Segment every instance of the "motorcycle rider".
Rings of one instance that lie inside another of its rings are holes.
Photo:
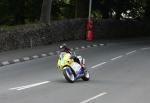
[[[60,46],[60,52],[64,52],[72,54],[70,49],[65,45],[67,44],[64,44]]]
[[[71,52],[71,50],[67,46],[66,44],[64,44],[60,46],[60,52],[65,52],[65,53],[69,53],[71,55],[70,59],[73,59],[74,62],[76,62],[76,63],[72,64],[72,68],[74,68],[75,70],[78,70],[78,75],[77,76],[76,79],[78,79],[80,77],[80,74],[83,74],[85,69],[85,63],[83,62],[83,60],[81,56],[76,56],[75,52],[74,53],[73,52]],[[80,71],[79,68],[80,68]],[[76,63],[78,63],[76,64]],[[79,65],[77,66],[77,65]],[[80,59],[80,60],[79,60]],[[82,59],[82,60],[81,59]],[[84,60],[85,61],[85,60]],[[81,62],[82,61],[82,62]],[[76,68],[76,69],[75,68]]]
[[[75,53],[76,52],[72,53],[71,50],[66,46],[68,45],[64,44],[60,46],[60,52],[63,52],[71,54],[71,59],[72,59],[76,62],[80,64],[80,61],[77,57]]]

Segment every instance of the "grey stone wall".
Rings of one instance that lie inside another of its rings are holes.
[[[0,32],[0,52],[3,51],[11,50],[21,48],[29,48],[37,46],[46,45],[57,42],[64,41],[81,39],[85,39],[85,24],[86,20],[84,19],[77,19],[73,20],[67,20],[54,22],[50,25],[38,24],[31,25],[17,26],[15,29],[11,30],[3,30],[1,27]],[[149,25],[150,23],[141,21],[125,21],[109,20],[105,20],[97,21],[99,20],[94,20],[94,24],[93,29],[94,39],[98,39],[107,38],[107,39],[114,38],[124,38],[135,37],[150,36],[150,30]]]
[[[53,23],[49,25],[41,24],[29,25],[21,26],[17,26],[15,29],[7,31],[0,29],[0,51],[13,50],[13,49],[24,48],[29,48],[37,46],[46,45],[56,42],[72,40],[82,39],[85,37],[84,34],[85,29],[84,24],[85,24],[85,20],[81,19],[77,19],[75,20],[68,20],[53,22]]]

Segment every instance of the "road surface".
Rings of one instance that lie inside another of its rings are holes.
[[[80,80],[72,84],[67,82],[66,81],[61,73],[57,70],[56,65],[57,56],[52,56],[25,62],[6,66],[0,68],[0,103],[149,103],[150,93],[150,46],[149,42],[140,42],[136,42],[122,43],[117,43],[112,45],[108,45],[103,47],[95,47],[78,50],[76,52],[86,58],[86,65],[90,72],[91,76],[91,80],[87,82]]]

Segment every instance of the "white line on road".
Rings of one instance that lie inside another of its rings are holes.
[[[31,57],[35,59],[38,58],[40,57],[38,55],[35,55]]]
[[[93,97],[88,99],[81,102],[79,103],[87,103],[95,99],[105,95],[108,93],[104,92],[102,93],[101,93]]]
[[[20,59],[14,59],[13,62],[18,63],[16,62],[20,62]]]
[[[141,50],[146,50],[150,49],[150,47],[145,47],[147,48],[141,48]]]
[[[104,46],[104,44],[99,44],[100,46]]]
[[[46,57],[48,55],[46,54],[41,54],[42,57]]]
[[[4,65],[6,65],[10,64],[9,61],[5,61],[1,63]]]
[[[97,45],[95,44],[92,46],[97,47]]]
[[[47,53],[50,55],[54,55],[54,53],[52,52]]]
[[[84,49],[86,47],[83,46],[80,48]]]
[[[29,85],[23,86],[12,88],[8,89],[11,90],[18,90],[18,91],[30,88],[34,87],[45,84],[52,82],[50,81],[44,81],[46,82],[42,82]]]
[[[126,53],[126,55],[129,55],[133,53],[136,53],[136,50]]]
[[[80,48],[77,47],[74,49],[78,50]]]
[[[88,45],[86,46],[89,48],[92,46]]]
[[[93,69],[97,67],[101,66],[107,63],[108,62],[103,62],[101,63],[91,67]]]
[[[123,57],[123,55],[119,55],[121,56],[118,56],[114,58],[110,59],[113,60],[119,59]]]
[[[28,57],[24,57],[23,60],[26,61],[30,60],[30,58]]]

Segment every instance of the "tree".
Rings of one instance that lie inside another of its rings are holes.
[[[87,18],[88,16],[89,4],[89,0],[76,0],[76,7],[77,5],[76,13],[76,17],[81,18]]]
[[[150,0],[147,0],[146,3],[146,4],[145,17],[145,18],[150,20]]]
[[[41,12],[40,22],[47,24],[49,24],[50,23],[51,11],[52,0],[43,0],[43,2]]]
[[[74,1],[76,0],[70,0],[72,1],[68,0],[56,0],[54,1],[53,1],[52,5],[52,9],[51,13],[53,21],[54,20],[58,20],[67,19],[74,18],[75,16],[75,5]]]
[[[123,19],[124,19],[123,13],[126,17],[128,17],[132,19],[138,19],[143,17],[144,9],[144,2],[145,0],[140,1],[142,0],[93,0],[93,4],[94,6],[93,10],[96,10],[94,11],[99,10],[101,12],[102,16],[102,18],[106,19],[109,18],[114,18],[118,20]]]
[[[2,24],[4,21],[4,23],[13,24],[24,24],[25,22],[25,0],[4,0],[0,1],[0,13],[2,17],[1,18],[2,22],[1,20]]]
[[[60,20],[74,18],[86,18],[88,17],[89,5],[89,0],[0,0],[0,25],[13,25],[22,24],[41,21],[42,22],[47,24],[50,23],[50,20]],[[92,11],[94,16],[98,18],[101,18],[105,19],[110,18],[121,19],[125,19],[125,16],[130,18],[133,19],[150,19],[150,0],[92,0]]]
[[[40,19],[41,9],[42,5],[41,5],[43,1],[44,0],[26,0],[25,14],[26,19],[25,17],[26,21],[27,22],[38,22]]]

